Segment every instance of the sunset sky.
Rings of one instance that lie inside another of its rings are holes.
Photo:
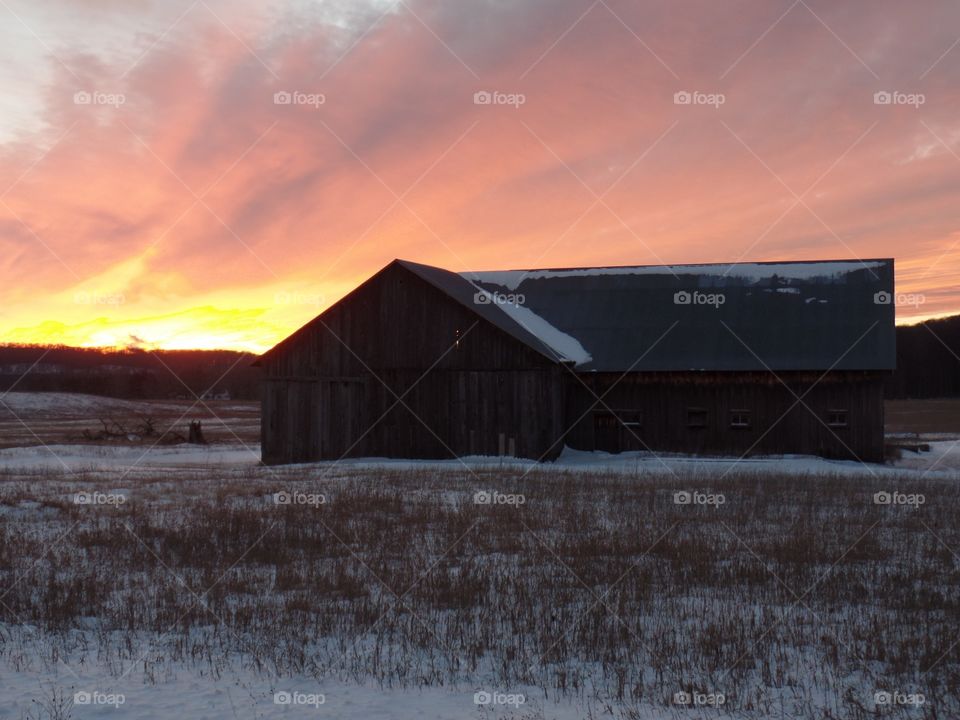
[[[79,345],[267,349],[397,256],[459,271],[504,268],[896,257],[899,323],[960,311],[960,3],[944,0],[796,0],[401,0],[197,0],[0,0],[0,341]]]

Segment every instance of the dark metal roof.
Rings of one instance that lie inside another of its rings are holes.
[[[531,347],[552,358],[573,361],[582,371],[791,370],[891,370],[895,368],[894,289],[894,263],[893,259],[627,267],[457,273],[404,261],[399,263]]]

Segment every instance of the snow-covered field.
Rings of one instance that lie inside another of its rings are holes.
[[[764,475],[772,472],[803,476],[809,475],[939,477],[960,479],[960,440],[952,438],[928,441],[931,450],[917,453],[906,450],[900,458],[881,465],[805,456],[750,457],[739,459],[628,452],[614,455],[566,449],[556,461],[538,466],[564,472],[615,473],[631,476],[695,474],[699,476],[720,478],[732,474]],[[0,470],[56,470],[148,473],[192,467],[222,466],[234,469],[258,467],[260,461],[259,443],[240,443],[227,444],[162,446],[124,445],[46,445],[0,449]],[[459,459],[428,461],[414,461],[379,458],[352,459],[306,466],[318,470],[334,467],[344,470],[406,469],[471,470],[498,468],[530,469],[538,464],[524,459],[484,457],[466,457]],[[288,473],[291,468],[275,468],[274,473]]]
[[[887,466],[805,457],[730,459],[566,452],[553,464],[486,458],[425,462],[372,459],[271,468],[259,466],[257,445],[223,431],[229,441],[206,446],[52,442],[0,449],[0,719],[22,720],[200,718],[483,718],[657,720],[669,718],[947,718],[960,716],[960,645],[956,638],[960,577],[960,445],[953,436],[930,437],[930,452],[907,453]],[[81,418],[92,408],[115,415],[123,406],[82,398],[16,398],[16,413],[30,419]],[[238,423],[249,423],[249,406],[236,405]]]
[[[159,409],[176,410],[181,407],[173,403],[153,402],[140,402],[85,394],[52,392],[48,393],[34,392],[14,392],[2,394],[2,403],[0,411],[6,414],[14,414],[33,420],[44,417],[96,417],[101,414],[107,414],[149,412]]]
[[[65,445],[97,441],[92,437],[107,429],[124,441],[128,433],[148,447],[165,444],[177,438],[162,436],[168,432],[184,434],[189,420],[201,420],[207,440],[218,443],[242,445],[254,442],[259,438],[259,402],[211,400],[155,400],[133,401],[84,394],[9,392],[0,396],[0,448]],[[146,423],[150,423],[152,434],[143,435]]]
[[[57,700],[72,713],[62,717],[120,720],[222,720],[230,718],[335,718],[339,720],[456,720],[466,718],[518,717],[575,720],[584,717],[577,703],[544,701],[528,689],[529,696],[519,692],[495,706],[492,692],[488,704],[482,704],[484,689],[421,688],[407,691],[380,687],[374,684],[349,683],[305,677],[272,680],[250,672],[226,670],[217,676],[175,668],[154,683],[145,683],[136,673],[120,680],[96,668],[72,668],[62,665],[51,670],[47,668],[3,674],[1,718],[51,717],[44,705],[53,705]],[[665,713],[658,717],[672,717]]]

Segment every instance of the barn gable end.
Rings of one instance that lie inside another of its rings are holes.
[[[400,263],[395,261],[261,358],[264,375],[262,439],[264,461],[272,464],[371,455],[398,457],[447,457],[510,452],[535,456],[555,454],[561,416],[558,387],[561,369],[540,351],[530,347]],[[534,412],[541,416],[537,423],[524,421]]]

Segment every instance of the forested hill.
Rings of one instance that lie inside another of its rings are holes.
[[[255,355],[226,350],[109,350],[52,346],[16,345],[0,345],[0,390],[79,392],[126,398],[188,398],[205,393],[238,399],[259,399],[259,370],[251,366]]]
[[[887,384],[887,397],[896,398],[960,397],[960,315],[929,321],[911,326],[898,326],[897,331],[897,370]]]
[[[194,394],[208,393],[238,399],[258,399],[259,370],[251,365],[256,356],[227,350],[202,351],[196,350],[153,351],[133,349],[109,350],[48,346],[0,345],[0,390],[43,391],[79,392],[127,398],[192,398]],[[960,397],[960,319],[959,315],[897,328],[897,369],[887,382],[887,398]]]

